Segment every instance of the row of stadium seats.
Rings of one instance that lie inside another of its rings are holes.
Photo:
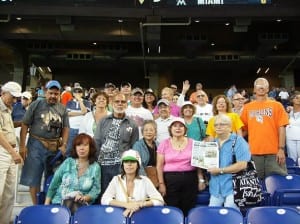
[[[123,213],[124,209],[117,207],[97,205],[85,206],[78,209],[72,217],[68,208],[55,205],[36,205],[24,208],[16,218],[15,220],[15,224],[68,224],[152,224],[211,224],[215,223],[230,224],[272,224],[276,223],[285,224],[300,224],[300,214],[296,209],[288,207],[267,206],[261,207],[257,207],[249,209],[245,217],[238,211],[232,208],[216,207],[198,207],[191,209],[187,217],[184,217],[183,212],[177,208],[169,206],[157,206],[144,208],[135,213],[129,218],[124,218]]]

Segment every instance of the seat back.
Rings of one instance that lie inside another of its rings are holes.
[[[300,214],[296,211],[298,210],[288,207],[266,206],[264,207],[257,207],[249,209],[246,215],[245,219],[245,223],[248,224],[273,224],[277,223],[284,224],[292,224],[300,223]]]
[[[288,167],[287,168],[288,174],[295,174],[300,175],[300,167],[296,166],[290,166]]]
[[[127,223],[127,219],[123,216],[123,213],[124,209],[119,207],[110,206],[98,205],[92,205],[88,206],[83,206],[78,209],[74,214],[72,222],[74,224],[102,224],[100,223],[107,224],[125,224]]]
[[[265,184],[267,192],[269,192],[272,196],[276,190],[281,189],[299,189],[300,187],[300,177],[299,175],[291,174],[285,176],[277,175],[274,174],[274,175],[267,176],[265,179]]]
[[[286,157],[286,166],[289,167],[296,166],[297,164],[298,163],[291,158],[290,157]]]
[[[37,193],[37,204],[42,204],[40,205],[44,204],[47,192],[52,180],[53,176],[54,175],[49,176],[45,181],[43,187],[43,191]]]
[[[265,183],[267,192],[270,193],[271,201],[271,205],[277,206],[280,205],[299,206],[300,204],[300,176],[295,174],[290,174],[286,176],[276,175],[271,175],[265,178]]]
[[[22,209],[20,213],[15,219],[15,224],[65,224],[69,224],[70,222],[71,214],[68,208],[58,205],[32,205],[34,206],[29,206]]]
[[[133,213],[132,217],[130,219],[130,223],[133,224],[183,224],[184,222],[184,217],[183,212],[179,209],[175,207],[169,206],[152,206],[154,207],[150,207],[144,208],[142,209],[137,212]]]
[[[210,194],[208,190],[203,190],[205,191],[198,192],[196,202],[196,206],[207,206],[209,204]]]
[[[232,208],[218,207],[197,207],[190,210],[186,218],[186,224],[213,224],[217,223],[228,224],[243,224],[243,215],[237,210]]]
[[[37,193],[37,204],[44,204],[44,203],[48,189],[51,183],[52,179],[54,175],[55,169],[56,169],[60,166],[64,159],[64,157],[61,151],[59,149],[56,155],[49,156],[46,160],[46,166],[44,178],[43,191]]]

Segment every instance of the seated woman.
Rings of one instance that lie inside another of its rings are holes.
[[[121,159],[121,174],[114,177],[111,181],[109,185],[103,195],[101,200],[101,204],[105,205],[109,205],[121,207],[125,208],[124,212],[124,216],[129,217],[135,212],[144,207],[163,205],[164,203],[163,199],[159,192],[156,189],[149,178],[145,176],[140,176],[139,171],[141,163],[140,154],[136,151],[131,149],[124,152]]]
[[[63,200],[70,199],[81,204],[92,204],[97,198],[100,193],[100,167],[96,160],[96,148],[94,140],[90,136],[83,133],[76,136],[73,141],[73,145],[71,153],[71,157],[68,157],[55,172],[55,173],[48,190],[45,202],[46,205],[51,203],[56,204],[60,204]]]

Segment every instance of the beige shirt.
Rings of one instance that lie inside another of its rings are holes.
[[[16,145],[16,138],[15,131],[11,115],[12,111],[4,104],[1,98],[0,99],[0,130],[7,140],[11,145]]]

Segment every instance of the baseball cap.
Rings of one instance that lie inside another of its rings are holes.
[[[110,88],[111,87],[115,89],[116,87],[113,83],[109,82],[111,83],[106,83],[105,86],[105,88]]]
[[[80,86],[76,86],[75,88],[74,86],[73,92],[76,93],[82,93],[83,92],[83,88]]]
[[[153,90],[150,88],[148,88],[145,92],[145,94],[151,93],[149,94],[155,95]]]
[[[141,163],[141,158],[138,152],[132,149],[130,149],[126,151],[122,154],[121,160],[124,161],[135,161],[139,162],[140,165]]]
[[[185,107],[186,106],[191,106],[193,109],[193,113],[197,112],[196,111],[196,108],[194,104],[193,103],[189,101],[186,101],[182,104],[181,109],[181,114],[183,114],[183,110]]]
[[[157,103],[158,107],[160,104],[164,104],[168,106],[170,105],[169,101],[165,99],[160,99]]]
[[[121,87],[127,86],[131,87],[131,84],[128,82],[126,81],[121,83]]]
[[[179,122],[185,126],[186,128],[186,125],[184,119],[180,117],[174,117],[174,118],[170,124],[169,126],[172,126],[175,122]]]
[[[5,92],[9,92],[12,96],[17,97],[21,97],[22,93],[22,89],[20,85],[16,82],[11,81],[6,83],[2,86],[1,90]]]
[[[61,88],[61,87],[60,83],[56,80],[52,80],[48,81],[48,82],[45,87],[46,87],[46,89],[56,88],[60,90]]]
[[[22,97],[27,99],[31,99],[32,98],[32,94],[28,91],[26,91],[22,93]]]
[[[173,84],[172,85],[171,83],[170,88],[175,89],[177,89],[177,85]]]
[[[136,94],[137,93],[141,93],[139,94],[144,95],[144,93],[142,89],[137,87],[138,88],[134,88],[132,91],[132,95]]]

